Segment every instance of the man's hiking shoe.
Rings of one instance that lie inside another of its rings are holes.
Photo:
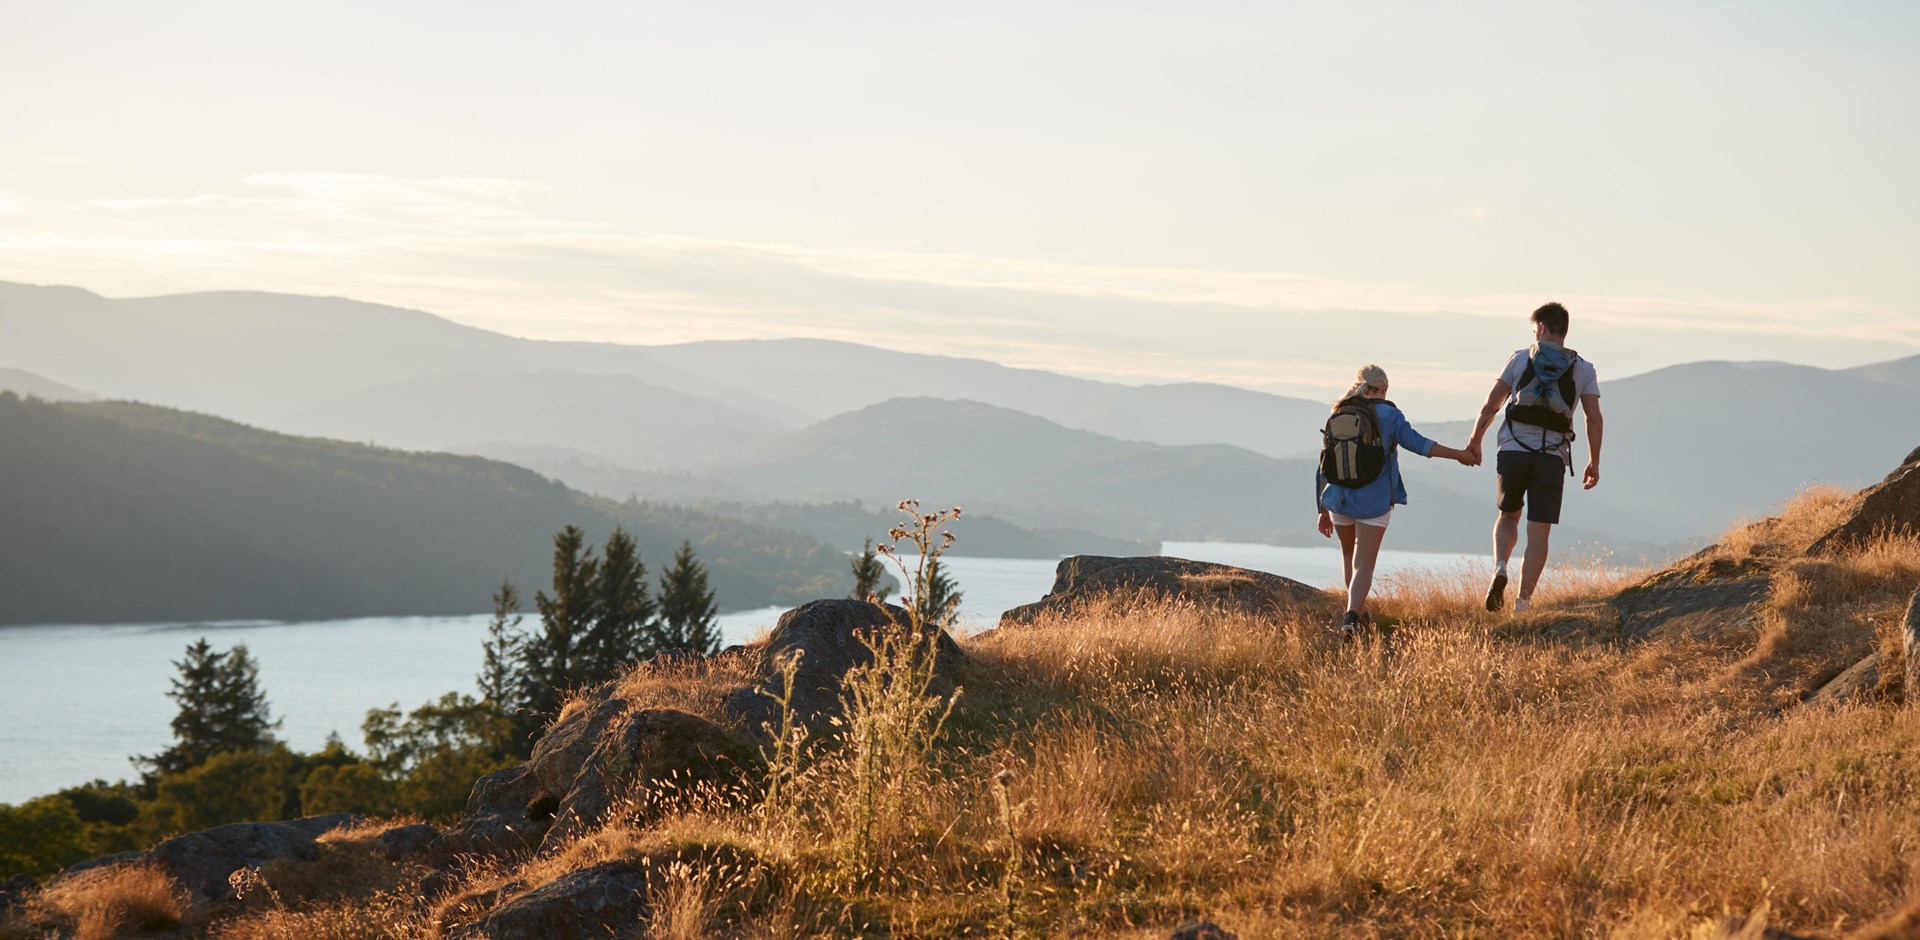
[[[1357,612],[1347,611],[1339,629],[1340,635],[1343,640],[1353,640],[1358,638],[1363,627],[1361,617]]]
[[[1485,609],[1491,612],[1500,610],[1504,603],[1504,595],[1508,582],[1508,575],[1503,571],[1497,571],[1491,580],[1485,600]]]
[[[1528,612],[1530,608],[1530,599],[1524,598],[1517,598],[1514,604],[1514,613],[1519,614]]]

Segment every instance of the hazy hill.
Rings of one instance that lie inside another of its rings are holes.
[[[769,444],[755,462],[721,470],[727,477],[769,493],[812,499],[907,491],[932,504],[954,504],[1037,527],[1080,528],[1119,538],[1251,541],[1285,545],[1320,544],[1313,527],[1313,463],[1305,459],[1276,459],[1226,445],[1176,447],[1121,441],[983,403],[916,398],[894,400],[824,421]],[[1474,551],[1483,549],[1490,520],[1483,501],[1435,487],[1416,494],[1417,510],[1395,520],[1395,548]],[[1591,529],[1569,526],[1564,537],[1572,542],[1599,538]]]
[[[1110,437],[1172,445],[1224,443],[1275,456],[1297,455],[1317,445],[1310,435],[1303,447],[1289,429],[1319,424],[1327,410],[1325,404],[1205,382],[1134,386],[1082,379],[1036,369],[1013,368],[981,360],[887,350],[853,343],[806,339],[705,342],[645,348],[652,358],[686,373],[729,377],[738,387],[768,398],[776,397],[818,419],[869,406],[907,392],[934,398],[970,400],[1029,413],[1066,427],[1094,431]]]
[[[1849,371],[1866,378],[1920,392],[1920,355],[1861,367]]]
[[[631,375],[598,375],[550,371],[533,373],[456,372],[410,378],[369,388],[288,419],[289,430],[404,447],[465,450],[479,443],[509,441],[522,448],[556,448],[600,455],[625,465],[643,468],[676,467],[737,455],[790,428],[773,420],[708,399],[647,383]]]
[[[600,540],[618,523],[633,531],[650,565],[663,563],[682,537],[691,537],[710,567],[720,602],[731,609],[792,602],[845,590],[845,558],[811,539],[701,512],[588,498],[524,469],[478,458],[412,453],[276,434],[204,415],[119,402],[55,405],[0,395],[0,532],[0,623],[149,621],[178,619],[303,618],[472,612],[486,609],[488,595],[504,575],[516,579],[527,596],[547,577],[552,532],[572,522]]]
[[[96,397],[88,393],[65,385],[24,370],[0,367],[0,391],[11,392],[24,397],[32,397],[47,401],[86,401]]]
[[[536,342],[465,326],[427,313],[346,299],[252,292],[216,292],[111,300],[81,289],[0,283],[0,346],[14,362],[114,398],[128,398],[220,414],[277,427],[328,402],[377,386],[410,378],[462,371],[520,372],[550,370],[636,375],[650,382],[704,397],[715,383],[673,371],[630,345]],[[775,415],[782,407],[730,391],[721,399]]]

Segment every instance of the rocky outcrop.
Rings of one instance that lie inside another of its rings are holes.
[[[909,618],[901,607],[851,600],[819,600],[784,613],[759,653],[761,673],[770,677],[763,682],[734,691],[726,697],[723,708],[748,734],[763,735],[765,728],[778,725],[783,683],[779,664],[791,654],[801,654],[789,703],[798,719],[816,735],[827,733],[839,712],[842,680],[851,669],[870,663],[873,655],[861,639],[879,628],[910,629]],[[951,693],[954,673],[965,655],[944,629],[935,635],[937,679],[933,694]]]
[[[642,707],[620,696],[613,686],[561,718],[540,738],[527,764],[488,775],[476,783],[459,824],[440,836],[433,847],[438,856],[507,856],[553,850],[604,822],[616,810],[644,817],[704,786],[731,787],[750,780],[758,770],[765,727],[777,726],[784,679],[778,665],[789,655],[800,654],[790,705],[817,736],[830,732],[839,713],[842,681],[847,672],[873,658],[862,638],[877,629],[908,629],[910,621],[902,608],[849,600],[822,600],[786,612],[765,642],[727,655],[754,657],[755,673],[766,678],[724,692],[716,720],[679,709]],[[945,630],[936,632],[936,694],[952,691],[954,671],[965,656]]]
[[[1749,622],[1771,588],[1770,574],[1758,566],[1742,565],[1724,561],[1700,562],[1703,554],[1657,574],[1615,596],[1611,602],[1622,618],[1622,639],[1639,640],[1662,635],[1687,636],[1708,636]]]
[[[1810,556],[1836,551],[1884,533],[1920,533],[1920,464],[1909,454],[1909,461],[1891,474],[1881,483],[1869,488],[1856,497],[1845,521],[1813,544],[1808,550]]]
[[[1074,556],[1060,561],[1053,588],[1042,600],[1007,611],[1001,618],[1000,626],[1027,624],[1049,614],[1069,614],[1095,598],[1117,594],[1142,598],[1181,600],[1238,613],[1267,616],[1292,610],[1331,607],[1331,595],[1309,585],[1276,575],[1224,565],[1163,556],[1135,557]]]

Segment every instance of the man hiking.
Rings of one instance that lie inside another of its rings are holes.
[[[1492,388],[1468,440],[1468,449],[1478,463],[1484,431],[1500,418],[1497,461],[1499,516],[1494,528],[1495,572],[1486,595],[1486,609],[1493,612],[1502,608],[1509,579],[1508,564],[1518,539],[1521,510],[1525,507],[1528,524],[1527,540],[1514,612],[1526,612],[1548,557],[1552,526],[1559,523],[1565,478],[1570,475],[1574,433],[1572,417],[1576,404],[1583,412],[1588,456],[1582,486],[1588,490],[1598,485],[1603,428],[1595,366],[1565,346],[1570,314],[1560,303],[1548,303],[1531,314],[1536,343],[1514,353]]]

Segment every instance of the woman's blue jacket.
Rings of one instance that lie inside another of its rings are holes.
[[[1388,513],[1394,505],[1407,505],[1408,498],[1399,468],[1398,449],[1403,448],[1427,458],[1436,443],[1414,430],[1396,405],[1383,399],[1374,402],[1373,408],[1387,452],[1385,468],[1372,482],[1362,487],[1352,488],[1329,484],[1322,473],[1316,468],[1316,497],[1319,508],[1356,519],[1374,518]]]

